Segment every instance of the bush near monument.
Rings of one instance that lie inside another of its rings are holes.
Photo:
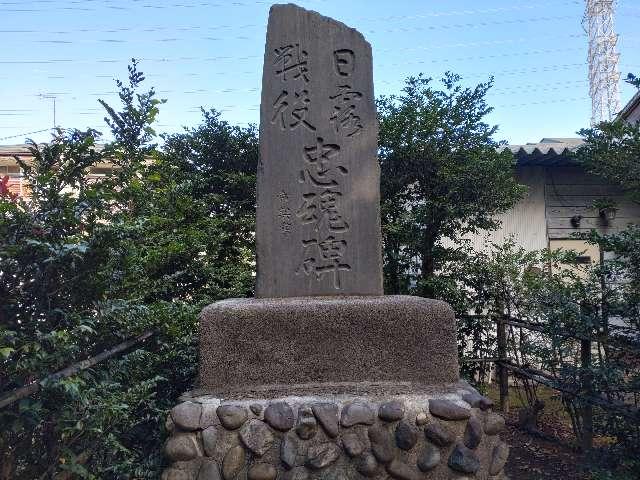
[[[153,90],[141,92],[142,75],[133,63],[128,84],[119,84],[122,106],[106,109],[115,141],[99,149],[97,131],[59,131],[49,145],[32,145],[33,163],[22,165],[31,189],[29,201],[6,195],[0,199],[0,350],[2,370],[0,387],[8,404],[0,410],[1,479],[64,478],[157,478],[162,462],[162,421],[179,394],[192,387],[195,375],[197,316],[203,305],[220,298],[250,295],[252,288],[254,185],[258,149],[255,129],[233,127],[223,122],[215,111],[205,112],[202,126],[166,138],[162,153],[151,142],[156,139],[151,126],[160,104]],[[129,354],[109,356],[97,365],[70,376],[46,377],[66,367],[83,368],[78,362],[127,345]],[[117,167],[99,181],[88,181],[84,172],[91,166],[105,161]],[[26,385],[35,386],[36,394],[16,398],[16,390]]]
[[[486,123],[485,118],[492,110],[484,98],[492,85],[492,81],[470,88],[461,86],[461,76],[449,73],[442,81],[444,89],[440,90],[431,85],[431,79],[420,76],[407,78],[402,95],[379,98],[378,105],[380,126],[379,153],[381,168],[382,223],[384,240],[385,293],[413,293],[427,297],[447,295],[457,288],[440,273],[446,262],[458,258],[462,250],[449,244],[458,245],[465,234],[498,228],[495,216],[508,210],[522,197],[527,189],[517,183],[512,174],[514,159],[510,152],[498,148],[506,143],[493,139],[498,127]],[[417,263],[417,274],[413,267]]]

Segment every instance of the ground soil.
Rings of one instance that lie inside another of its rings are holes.
[[[590,476],[581,453],[575,448],[575,442],[569,418],[564,410],[560,398],[557,393],[547,389],[538,389],[538,397],[545,402],[545,407],[538,423],[539,434],[532,434],[519,429],[517,425],[518,413],[524,402],[523,398],[519,396],[517,387],[510,389],[512,407],[510,413],[506,415],[507,427],[501,437],[511,446],[510,455],[505,470],[510,480],[531,480],[548,479],[571,480],[590,480]],[[491,389],[486,393],[498,403],[497,392]]]
[[[572,480],[588,480],[590,475],[582,469],[583,463],[581,454],[569,445],[555,439],[532,435],[521,430],[514,424],[517,417],[509,414],[507,428],[503,435],[503,439],[511,446],[509,459],[505,469],[510,480],[528,480],[549,479]]]

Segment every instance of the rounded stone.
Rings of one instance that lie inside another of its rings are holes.
[[[393,460],[387,467],[387,471],[390,476],[398,480],[418,480],[420,477],[419,472],[418,472],[408,465],[397,460]]]
[[[224,457],[222,467],[222,472],[224,480],[232,480],[237,476],[244,466],[246,459],[245,451],[242,446],[238,445],[229,449]]]
[[[338,419],[338,405],[331,403],[317,403],[311,406],[312,411],[322,427],[330,438],[336,438],[339,432]]]
[[[287,469],[292,469],[296,464],[297,455],[298,449],[298,445],[296,439],[287,435],[283,439],[281,444],[280,455],[281,459],[283,463]]]
[[[333,443],[325,443],[314,445],[308,450],[308,458],[306,462],[307,467],[314,470],[318,470],[327,467],[336,461],[339,457],[341,452],[339,447]]]
[[[428,417],[425,412],[421,412],[416,415],[415,423],[419,426],[422,426],[428,423]]]
[[[342,443],[343,447],[347,454],[351,457],[356,457],[363,453],[365,449],[365,445],[360,439],[358,434],[354,432],[347,432],[342,435]]]
[[[405,411],[405,407],[403,402],[398,400],[394,400],[392,401],[386,402],[380,405],[378,412],[378,417],[384,421],[391,422],[400,420],[404,417]]]
[[[440,463],[441,457],[440,450],[432,444],[427,441],[424,448],[420,454],[417,460],[417,466],[421,471],[426,472],[432,469]]]
[[[210,426],[203,430],[202,431],[202,441],[204,449],[205,454],[210,457],[214,456],[218,433],[216,427]]]
[[[378,471],[378,464],[375,457],[370,453],[366,453],[360,457],[356,465],[356,470],[361,474],[366,477],[372,477],[376,475]]]
[[[480,467],[480,463],[478,457],[469,449],[463,445],[457,444],[450,456],[448,462],[448,466],[452,469],[461,473],[472,474],[476,473]]]
[[[304,467],[297,467],[285,473],[284,480],[309,480],[309,471]]]
[[[312,438],[316,435],[318,427],[317,422],[310,409],[308,410],[304,410],[300,409],[298,413],[298,422],[296,426],[296,432],[299,437],[304,440],[308,440]]]
[[[269,449],[273,443],[274,437],[270,429],[261,420],[254,419],[244,426],[240,432],[240,438],[242,442],[251,452],[257,456],[263,456]]]
[[[166,456],[173,461],[186,461],[194,459],[202,455],[201,449],[195,434],[191,433],[178,433],[168,438],[164,448]]]
[[[248,480],[273,480],[276,478],[277,474],[276,468],[273,465],[265,463],[258,463],[253,465],[252,465],[248,471],[247,476]]]
[[[271,404],[264,410],[264,420],[273,428],[280,431],[286,431],[291,429],[294,425],[294,414],[292,408],[285,402],[276,402]]]
[[[263,410],[263,406],[260,404],[256,403],[249,405],[249,408],[253,414],[259,417],[261,414]]]
[[[413,448],[417,442],[418,438],[418,432],[416,428],[405,421],[400,421],[395,430],[396,443],[398,447],[404,450],[409,450]]]
[[[194,480],[193,472],[171,468],[166,470],[162,473],[161,480]]]
[[[474,449],[478,447],[482,439],[483,435],[483,429],[482,422],[476,417],[471,417],[467,423],[463,439],[465,446],[471,449]]]
[[[351,427],[358,424],[367,425],[372,425],[374,422],[374,412],[368,404],[360,402],[354,402],[343,407],[340,422],[343,427]]]
[[[217,413],[217,407],[215,404],[207,403],[202,403],[202,412],[200,420],[200,429],[204,429],[210,426],[216,425],[218,420]]]
[[[503,443],[499,443],[494,449],[492,454],[492,458],[489,470],[490,475],[496,475],[501,472],[505,465],[507,461],[509,454],[509,447]]]
[[[500,415],[495,413],[489,413],[485,419],[484,432],[488,435],[495,435],[499,433],[503,430],[505,426],[505,422],[504,418]]]
[[[198,429],[200,425],[200,421],[202,410],[202,406],[198,403],[187,401],[179,404],[171,410],[171,417],[176,426],[182,430],[189,431],[193,431]]]
[[[444,447],[449,445],[453,443],[455,439],[455,434],[446,427],[442,425],[437,421],[430,424],[425,427],[425,437],[436,445],[440,447]]]
[[[170,465],[171,469],[180,471],[188,473],[190,479],[196,479],[203,463],[204,458],[200,457],[192,460],[186,461],[180,461],[174,462]]]
[[[198,475],[198,480],[221,480],[219,468],[217,463],[213,461],[206,461],[203,462]]]
[[[431,414],[437,417],[447,420],[464,420],[470,418],[471,414],[470,409],[464,408],[449,400],[441,399],[433,399],[429,401],[429,409]]]
[[[476,391],[472,391],[466,393],[462,395],[462,399],[473,407],[476,408],[480,408],[483,412],[494,406],[494,402],[490,399],[482,395]]]
[[[373,454],[380,463],[386,464],[392,461],[394,457],[393,442],[390,433],[385,429],[379,426],[374,426],[369,429],[368,434]]]
[[[248,414],[245,408],[237,405],[222,405],[217,408],[217,414],[222,425],[229,430],[234,430],[240,428],[246,421],[248,417]]]

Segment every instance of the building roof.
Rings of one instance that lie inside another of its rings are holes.
[[[570,153],[575,151],[585,142],[580,138],[568,138],[546,137],[535,143],[529,143],[522,145],[508,145],[507,147],[516,157],[518,166],[555,166],[570,165],[573,163],[570,157]],[[28,145],[22,144],[15,145],[0,145],[0,157],[13,157],[13,155],[22,155],[29,154]]]
[[[28,149],[29,145],[23,144],[17,144],[13,145],[0,145],[0,156],[10,156],[24,154],[28,154],[29,150]]]
[[[571,153],[576,151],[585,141],[581,138],[557,138],[545,137],[537,143],[529,143],[522,145],[508,145],[507,147],[516,157],[518,166],[555,166],[572,165]]]
[[[21,157],[23,159],[28,163],[32,157],[30,149],[33,146],[29,144],[15,144],[13,145],[0,145],[0,166],[4,167],[7,166],[12,166],[16,165],[15,156]],[[113,163],[106,161],[95,164],[93,167],[100,168],[113,168]],[[101,151],[104,147],[104,144],[96,144],[94,148]],[[42,145],[41,143],[37,145]]]
[[[631,99],[620,112],[618,115],[618,119],[627,120],[632,114],[635,110],[640,108],[640,89]]]

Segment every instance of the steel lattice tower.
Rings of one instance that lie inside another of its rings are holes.
[[[586,0],[586,7],[583,21],[583,25],[589,36],[589,48],[588,55],[590,90],[590,95],[592,102],[592,116],[591,121],[592,125],[613,119],[620,110],[620,100],[618,83],[620,76],[618,69],[618,63],[619,55],[616,50],[618,36],[615,32],[614,23],[614,12],[616,0]]]

